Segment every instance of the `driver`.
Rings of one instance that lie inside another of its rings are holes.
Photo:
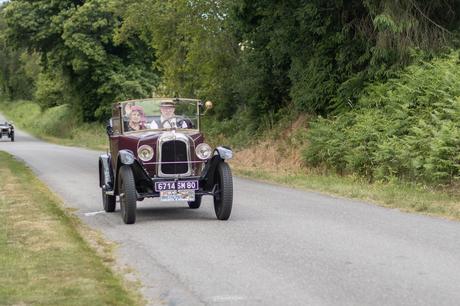
[[[154,119],[150,124],[150,128],[154,129],[163,128],[189,128],[185,120],[183,120],[175,115],[175,103],[171,101],[165,101],[160,103],[160,109],[161,115],[159,121]]]

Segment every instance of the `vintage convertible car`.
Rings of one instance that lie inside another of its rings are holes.
[[[213,196],[215,213],[218,220],[226,220],[230,217],[233,201],[233,186],[231,169],[226,161],[232,157],[232,151],[227,147],[221,146],[214,149],[204,142],[204,138],[200,130],[200,118],[203,109],[213,108],[210,100],[203,105],[202,100],[175,98],[151,98],[114,103],[112,110],[112,116],[107,127],[110,147],[109,152],[99,157],[99,174],[103,205],[105,212],[114,212],[116,208],[116,197],[119,197],[122,220],[127,224],[135,223],[137,203],[145,198],[159,198],[162,202],[177,201],[185,201],[191,209],[199,209],[203,195]]]
[[[4,121],[6,122],[0,123],[0,140],[2,137],[6,137],[10,138],[11,141],[14,142],[15,136],[13,123],[12,122],[8,122]]]

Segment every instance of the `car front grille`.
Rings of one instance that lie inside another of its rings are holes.
[[[161,172],[166,175],[185,174],[189,172],[188,154],[187,145],[185,142],[178,140],[165,141],[167,142],[162,143],[161,148]]]

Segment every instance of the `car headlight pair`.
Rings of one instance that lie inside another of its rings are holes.
[[[197,146],[196,147],[195,151],[198,158],[202,160],[205,160],[210,158],[213,152],[211,147],[207,144],[206,143],[202,143]]]
[[[145,162],[149,161],[153,158],[154,154],[154,152],[152,147],[148,145],[143,145],[138,148],[138,156],[141,160]]]
[[[199,159],[205,160],[210,158],[212,154],[212,149],[209,145],[205,143],[200,143],[195,149],[196,154]],[[151,146],[147,145],[143,145],[138,148],[138,156],[141,160],[145,162],[149,161],[153,158],[154,154],[153,148]]]

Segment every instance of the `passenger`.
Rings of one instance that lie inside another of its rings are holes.
[[[136,131],[144,129],[146,129],[145,121],[145,117],[143,109],[141,106],[131,106],[130,109],[129,120],[128,127],[128,131]]]

